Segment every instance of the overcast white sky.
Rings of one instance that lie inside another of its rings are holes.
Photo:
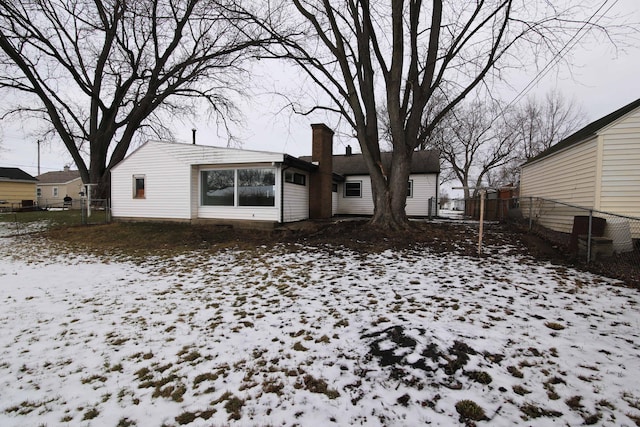
[[[549,72],[528,94],[542,97],[550,89],[555,88],[568,97],[573,97],[577,104],[582,107],[589,121],[595,120],[631,102],[640,97],[640,41],[636,38],[635,46],[622,50],[617,50],[609,44],[582,46],[574,51],[570,71],[565,68]],[[308,117],[293,115],[288,111],[276,112],[282,104],[282,99],[272,100],[268,94],[251,98],[243,108],[247,120],[244,130],[239,133],[245,149],[284,152],[296,156],[311,154],[311,123],[324,122],[332,128],[338,119],[318,116]],[[0,144],[0,167],[18,167],[35,176],[38,172],[37,144],[34,137],[16,123],[3,123]],[[216,133],[215,128],[203,122],[193,123],[175,123],[173,130],[179,141],[191,143],[193,127],[197,128],[197,142],[201,144],[225,146],[227,142],[225,135]],[[41,173],[62,169],[64,165],[73,163],[62,145],[54,143],[41,146]],[[614,0],[610,14],[627,15],[629,22],[640,23],[640,2],[636,0]],[[504,98],[508,100],[514,98],[538,73],[532,69],[514,73],[509,79],[514,90],[505,93]],[[356,148],[358,142],[338,138],[334,146],[334,152],[343,153],[345,144],[349,143]],[[291,77],[274,73],[288,84]]]

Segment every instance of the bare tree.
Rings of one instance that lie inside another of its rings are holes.
[[[438,131],[433,133],[438,137],[431,139],[432,147],[440,150],[442,159],[445,164],[445,168],[449,169],[463,188],[465,200],[477,194],[479,189],[487,184],[492,177],[492,173],[508,164],[514,157],[517,142],[514,130],[509,127],[497,101],[474,100],[474,102],[460,105],[441,121],[438,127]]]
[[[191,114],[198,105],[197,100],[204,100],[224,120],[230,117],[233,106],[230,96],[234,91],[241,91],[246,83],[241,80],[244,61],[251,56],[251,48],[268,41],[238,14],[233,0],[30,0],[24,1],[0,0],[0,88],[14,90],[21,94],[19,103],[8,108],[5,114],[17,113],[46,120],[50,131],[60,138],[76,163],[84,182],[99,184],[99,196],[108,195],[109,170],[124,158],[135,135],[145,126],[161,129],[163,111],[172,115]],[[86,151],[89,157],[88,165],[83,155]]]
[[[509,118],[509,124],[515,133],[516,143],[515,152],[512,160],[492,177],[497,181],[515,183],[519,181],[519,170],[521,165],[528,160],[536,156],[576,131],[586,123],[585,115],[582,109],[577,105],[573,99],[568,99],[557,90],[550,90],[541,101],[534,96],[529,97],[523,105],[513,108]]]
[[[392,0],[388,1],[356,0],[333,2],[326,0],[295,0],[280,3],[273,12],[276,17],[285,14],[302,19],[291,18],[291,28],[298,32],[296,37],[280,37],[280,49],[270,49],[268,56],[288,59],[297,64],[323,92],[326,97],[302,113],[323,110],[338,113],[355,134],[370,172],[375,208],[371,223],[387,229],[403,229],[409,226],[405,211],[408,175],[413,151],[428,139],[442,118],[491,75],[499,74],[508,65],[519,64],[519,60],[534,53],[540,60],[545,54],[558,55],[579,28],[587,30],[595,26],[588,20],[592,15],[588,3],[508,0],[450,1]],[[390,170],[383,169],[380,159],[380,134],[378,112],[386,110],[392,144],[392,165]],[[264,22],[275,36],[280,36],[280,30]],[[442,98],[447,101],[439,105],[437,98]]]

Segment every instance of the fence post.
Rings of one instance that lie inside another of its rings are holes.
[[[587,243],[587,263],[589,263],[591,259],[591,248],[592,230],[592,226],[593,210],[589,210],[588,232]]]
[[[529,198],[529,231],[533,230],[532,229],[533,215],[533,204],[532,200],[533,198],[531,195]]]

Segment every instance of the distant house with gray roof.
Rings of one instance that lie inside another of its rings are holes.
[[[68,196],[75,200],[80,200],[80,192],[83,191],[83,184],[78,170],[72,170],[66,165],[62,171],[51,171],[37,176],[38,181],[37,186],[37,197],[38,205],[43,208],[50,207],[62,207],[64,204],[64,198]]]

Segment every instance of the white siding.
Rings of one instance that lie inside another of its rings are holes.
[[[146,143],[112,170],[111,177],[112,213],[113,217],[136,218],[173,219],[187,220],[191,218],[190,205],[190,169],[188,165],[177,160],[175,156],[170,155],[158,144]],[[134,198],[133,176],[145,176],[145,198]]]
[[[374,210],[371,185],[370,179],[368,175],[355,175],[353,176],[347,176],[344,182],[339,184],[337,198],[338,200],[337,215],[372,215]],[[358,181],[362,183],[361,188],[361,197],[344,197],[345,182],[358,182]]]
[[[111,174],[112,188],[112,213],[115,218],[144,218],[189,220],[199,218],[267,221],[280,221],[280,168],[275,166],[285,158],[283,154],[183,144],[150,141],[141,146],[113,169]],[[199,171],[204,168],[222,167],[276,167],[276,205],[272,207],[222,207],[200,206],[200,192]],[[133,198],[133,176],[145,176],[145,197],[141,199]]]
[[[413,181],[413,197],[407,198],[406,209],[407,216],[428,216],[429,200],[431,198],[435,198],[437,194],[437,174],[431,174],[429,175],[411,175],[409,179]],[[433,212],[434,216],[437,213]]]
[[[372,215],[374,210],[371,185],[370,179],[368,175],[362,175],[358,176],[350,176],[346,177],[346,182],[362,181],[362,197],[358,198],[354,197],[344,197],[344,183],[338,184],[337,203],[337,214],[350,215]],[[413,197],[407,199],[406,210],[407,216],[428,216],[428,200],[437,196],[437,174],[420,174],[418,175],[410,175],[409,179],[413,181]]]
[[[597,137],[573,146],[568,149],[522,167],[520,196],[522,203],[522,210],[526,217],[529,210],[527,203],[527,197],[543,198],[560,201],[573,205],[590,208],[594,208],[597,147]],[[542,213],[539,219],[542,225],[553,230],[564,232],[571,232],[573,219],[561,210],[556,213],[553,211]]]
[[[638,110],[602,131],[603,145],[602,175],[601,186],[600,210],[631,216],[640,217],[640,110]]]
[[[339,202],[338,197],[340,184],[336,184],[338,187],[338,191],[334,192],[332,190],[332,216],[334,216],[338,214],[338,204]]]
[[[309,218],[309,178],[308,174],[302,171],[291,169],[287,169],[287,171],[300,173],[306,176],[304,186],[296,184],[284,182],[283,187],[283,202],[282,206],[283,210],[283,222],[290,222],[304,220]]]

